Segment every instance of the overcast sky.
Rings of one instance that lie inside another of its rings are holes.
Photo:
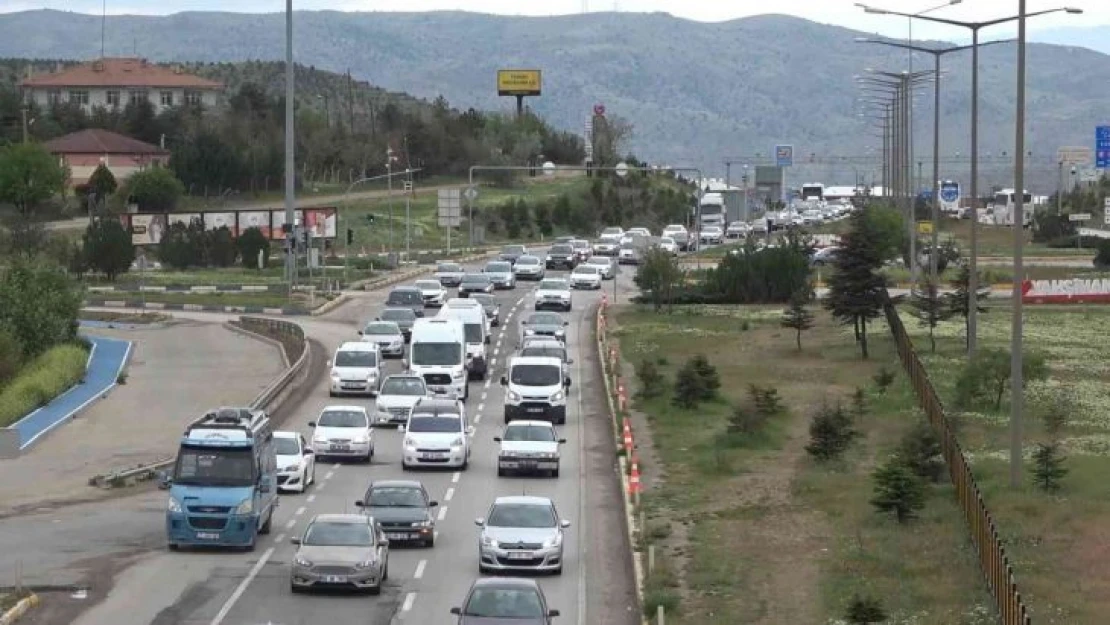
[[[702,21],[721,21],[766,13],[767,4],[756,0],[543,0],[534,3],[524,0],[294,0],[295,8],[309,10],[327,9],[349,11],[415,11],[460,10],[511,15],[544,15],[581,13],[585,1],[590,11],[667,12],[680,17]],[[773,3],[776,12],[897,37],[906,35],[906,20],[897,17],[866,15],[849,0],[779,0]],[[108,14],[144,14],[155,15],[194,10],[228,10],[234,4],[236,12],[282,12],[285,3],[280,0],[127,0],[107,0]],[[1044,16],[1030,22],[1030,31],[1065,26],[1110,25],[1110,0],[1028,0],[1028,12],[1071,5],[1086,12],[1081,16],[1063,14]],[[982,20],[1008,16],[1017,11],[1018,0],[963,0],[960,5],[935,11],[932,15],[964,20]],[[97,14],[101,12],[103,0],[1,0],[0,13],[46,8]],[[965,39],[965,31],[918,22],[914,26],[914,38]],[[873,0],[876,6],[913,12],[941,4],[945,0]],[[1004,27],[985,36],[1002,36],[1008,34]]]

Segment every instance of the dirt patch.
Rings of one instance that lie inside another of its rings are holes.
[[[90,609],[105,599],[118,575],[133,564],[144,552],[135,550],[82,560],[72,563],[71,568],[82,571],[82,581],[73,588],[41,591],[37,591],[41,600],[40,606],[28,612],[20,621],[21,625],[50,625],[75,622],[83,612]]]

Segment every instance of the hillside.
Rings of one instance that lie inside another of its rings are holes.
[[[858,116],[858,95],[851,78],[869,67],[902,70],[907,57],[894,49],[853,43],[863,33],[785,16],[762,16],[721,23],[697,23],[662,14],[600,13],[542,18],[495,16],[458,12],[418,13],[303,12],[297,14],[296,41],[299,62],[339,72],[428,99],[443,94],[455,107],[510,108],[512,100],[496,98],[494,72],[501,67],[542,67],[545,96],[527,100],[540,116],[565,129],[578,132],[596,101],[634,124],[633,151],[653,161],[675,165],[696,164],[721,174],[723,157],[769,153],[775,143],[793,143],[796,154],[859,155],[878,143]],[[1029,175],[1054,187],[1056,148],[1061,145],[1087,145],[1104,112],[1104,85],[1110,83],[1110,57],[1086,49],[1037,44],[1029,47],[1028,145],[1034,156]],[[251,15],[193,12],[163,17],[125,16],[107,18],[108,54],[138,53],[155,60],[206,61],[283,58],[283,15]],[[88,58],[99,53],[100,17],[49,11],[0,15],[0,56]],[[981,137],[983,154],[1012,153],[1014,78],[1013,47],[1000,44],[981,53]],[[944,62],[947,74],[942,101],[944,154],[967,153],[970,70],[967,55]],[[921,98],[917,143],[923,161],[930,145],[931,97]],[[857,171],[822,167],[796,170],[792,175],[851,182]],[[1005,184],[1010,177],[1003,166],[984,166],[982,185]],[[915,57],[915,69],[931,67],[931,58]],[[958,176],[967,165],[954,165],[945,174]],[[865,166],[859,175],[873,178]]]

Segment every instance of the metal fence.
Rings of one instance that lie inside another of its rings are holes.
[[[305,348],[305,337],[304,332],[300,325],[291,322],[273,318],[245,316],[240,316],[239,320],[240,324],[244,329],[276,339],[281,340],[289,365],[296,363],[300,358]],[[292,341],[284,340],[286,338],[294,339]]]
[[[1002,625],[1031,625],[1031,619],[1016,583],[1013,570],[994,521],[985,503],[970,466],[952,428],[941,401],[914,349],[896,308],[888,294],[884,291],[884,311],[902,363],[923,411],[938,434],[943,453],[956,494],[969,525],[973,546],[977,553],[981,569],[999,610]]]

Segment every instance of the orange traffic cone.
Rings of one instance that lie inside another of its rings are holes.
[[[629,418],[625,418],[623,426],[623,443],[625,448],[626,454],[631,455],[633,448],[633,438]]]
[[[630,495],[635,496],[641,492],[640,473],[638,466],[638,460],[634,457],[632,458],[629,482],[629,491]]]

